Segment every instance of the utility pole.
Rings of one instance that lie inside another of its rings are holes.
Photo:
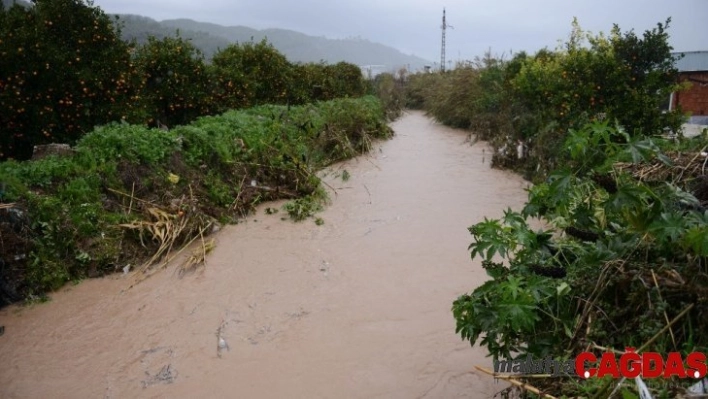
[[[442,31],[442,35],[441,58],[441,72],[445,72],[445,67],[446,59],[445,61],[446,53],[446,30],[448,27],[453,28],[452,26],[447,24],[446,20],[445,7],[443,10],[442,27],[441,25]]]

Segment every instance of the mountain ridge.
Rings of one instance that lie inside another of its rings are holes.
[[[420,57],[406,54],[390,46],[360,38],[332,39],[321,36],[314,36],[292,30],[279,28],[257,29],[244,26],[227,26],[184,18],[158,21],[150,17],[133,14],[108,14],[118,17],[117,23],[121,28],[121,37],[125,40],[134,40],[139,44],[147,42],[149,36],[153,36],[159,39],[178,34],[183,38],[188,39],[209,59],[220,49],[234,43],[258,42],[265,39],[292,62],[298,63],[321,62],[332,64],[342,61],[362,66],[371,66],[374,73],[386,71],[394,72],[404,67],[411,71],[421,70],[431,62]],[[31,7],[32,3],[22,0],[2,0],[2,4],[8,7],[15,2],[26,7]]]
[[[258,42],[265,39],[286,56],[291,62],[315,62],[324,61],[332,64],[341,61],[351,62],[360,65],[386,65],[391,71],[405,66],[411,69],[421,69],[431,62],[420,57],[405,54],[395,48],[360,38],[332,39],[321,36],[313,36],[297,31],[279,28],[257,29],[244,26],[227,26],[184,18],[163,20],[159,23],[163,26],[176,29],[207,33],[213,36],[225,39],[232,43],[242,43],[252,41]]]

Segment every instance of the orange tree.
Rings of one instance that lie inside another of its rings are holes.
[[[683,116],[680,110],[664,112],[661,106],[668,98],[671,92],[677,90],[677,74],[666,31],[669,21],[645,32],[641,38],[632,31],[624,33],[615,25],[609,37],[584,34],[575,21],[571,38],[562,49],[555,52],[541,51],[534,57],[526,58],[518,73],[511,82],[511,103],[526,111],[529,117],[524,119],[525,123],[514,136],[532,141],[534,161],[546,172],[562,162],[559,146],[564,140],[569,129],[578,128],[585,123],[600,119],[616,121],[632,135],[654,135],[666,129],[679,129]]]
[[[361,96],[365,93],[366,87],[361,70],[357,65],[345,62],[340,62],[333,65],[324,66],[325,81],[324,90],[328,99],[347,97],[356,97]]]
[[[298,104],[304,104],[324,99],[323,86],[324,81],[326,64],[321,63],[292,64],[292,77],[289,82],[288,95],[288,99],[291,103]]]
[[[138,103],[139,107],[132,116],[133,122],[146,123],[153,125],[160,123],[169,126],[186,124],[200,116],[210,114],[210,82],[203,56],[191,43],[179,37],[166,37],[160,40],[150,36],[147,43],[137,48],[134,55],[134,61],[138,78],[139,96]]]
[[[214,95],[215,99],[224,109],[250,107],[256,105],[286,103],[288,98],[287,91],[291,74],[292,66],[285,57],[264,39],[258,43],[247,43],[231,45],[215,54],[212,59],[211,74],[215,89]]]
[[[26,8],[16,5],[6,9],[0,6],[0,107],[3,111],[0,115],[0,159],[26,159],[31,156],[34,145],[52,142],[73,142],[96,125],[120,118],[124,112],[116,104],[129,104],[127,76],[130,68],[128,45],[122,41],[110,18],[101,9],[81,0],[36,0],[34,6]]]
[[[575,20],[570,40],[554,51],[544,49],[531,56],[524,53],[517,54],[509,60],[495,59],[489,55],[443,74],[434,73],[413,75],[408,83],[408,105],[416,107],[423,107],[441,122],[456,127],[471,128],[479,138],[488,140],[496,150],[493,159],[494,165],[525,170],[529,178],[543,178],[555,167],[567,161],[561,147],[569,129],[576,129],[589,122],[604,119],[617,122],[634,136],[653,135],[667,129],[678,130],[683,118],[681,110],[666,112],[662,109],[672,92],[680,89],[667,32],[669,21],[639,35],[632,31],[622,33],[616,25],[609,35],[593,35],[583,32]],[[525,141],[528,151],[523,159],[517,159],[518,140]]]
[[[367,87],[360,68],[356,65],[344,61],[330,66],[322,62],[320,63],[296,64],[292,66],[292,76],[290,80],[289,101],[295,103],[303,103],[328,100],[347,97],[359,97],[366,93]]]

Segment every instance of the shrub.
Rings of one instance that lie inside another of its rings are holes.
[[[508,61],[494,58],[489,54],[473,63],[468,63],[444,74],[420,74],[411,78],[408,91],[410,105],[423,107],[441,122],[455,127],[470,128],[482,139],[489,140],[495,150],[494,165],[528,171],[530,177],[541,180],[558,165],[566,162],[561,147],[569,129],[576,129],[588,122],[599,120],[617,121],[632,135],[654,135],[667,130],[678,130],[684,118],[680,110],[665,112],[662,107],[671,92],[680,89],[666,31],[669,21],[645,32],[641,38],[632,31],[623,33],[616,25],[609,36],[586,34],[574,20],[571,39],[556,51],[542,50],[531,56],[521,52]],[[521,139],[528,150],[526,159],[517,159],[515,148]]]
[[[212,60],[211,71],[217,91],[216,98],[223,109],[236,108],[243,108],[270,103],[277,104],[286,103],[288,96],[287,89],[288,83],[291,78],[291,65],[283,55],[275,49],[265,39],[258,43],[233,44],[215,54]]]
[[[338,64],[325,66],[323,71],[325,76],[324,89],[324,99],[329,99],[349,97],[359,97],[365,94],[365,86],[361,69],[356,65],[345,62],[336,63]]]
[[[81,0],[37,0],[33,7],[26,8],[16,5],[7,9],[0,7],[0,90],[0,123],[4,132],[0,136],[0,160],[11,158],[24,159],[31,157],[34,145],[53,142],[73,143],[83,134],[97,125],[120,119],[131,106],[121,107],[116,104],[133,104],[129,99],[130,58],[127,44],[121,40],[110,18],[98,8]]]
[[[639,347],[652,341],[651,352],[705,352],[708,342],[696,333],[707,328],[705,261],[708,255],[708,215],[704,207],[708,202],[704,191],[700,199],[691,193],[701,193],[705,185],[695,151],[705,146],[705,142],[694,142],[687,158],[672,150],[673,144],[631,135],[620,127],[613,127],[606,122],[594,122],[571,132],[563,145],[569,163],[551,173],[548,180],[530,189],[527,203],[522,212],[507,211],[500,220],[486,220],[469,227],[474,240],[470,247],[473,258],[479,257],[492,280],[453,302],[453,314],[457,321],[457,332],[473,344],[479,341],[494,358],[525,357],[528,353],[536,357],[568,358],[586,350],[590,343],[610,348]],[[571,396],[577,394],[578,385],[559,382],[553,389]],[[532,231],[527,222],[530,217],[540,217],[549,230]],[[668,337],[661,334],[665,324],[681,315]],[[671,151],[666,155],[659,145]]]
[[[160,124],[171,126],[186,124],[200,116],[211,113],[210,83],[203,57],[200,51],[189,42],[179,37],[166,37],[159,40],[151,36],[146,44],[137,48],[134,55],[134,61],[140,83],[139,87],[138,112],[132,115],[131,122],[149,124],[153,126]]]
[[[532,155],[545,172],[551,170],[563,160],[554,159],[560,152],[559,144],[563,142],[568,129],[581,127],[585,122],[603,119],[619,122],[632,135],[655,135],[667,129],[678,130],[682,120],[681,111],[663,112],[661,105],[671,92],[678,89],[676,82],[677,73],[665,30],[668,22],[664,25],[658,24],[657,28],[646,32],[640,41],[632,31],[622,34],[616,25],[609,38],[584,34],[575,22],[573,34],[565,49],[552,54],[542,53],[533,58],[528,58],[513,82],[516,97],[533,115],[533,130],[522,137],[535,140]],[[589,43],[589,47],[582,47],[585,42]]]
[[[389,120],[393,120],[397,118],[401,115],[405,102],[405,92],[403,88],[405,76],[398,79],[392,74],[388,73],[383,73],[376,76],[373,83],[373,91],[381,101]]]

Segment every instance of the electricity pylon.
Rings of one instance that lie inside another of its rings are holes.
[[[445,68],[446,46],[446,30],[449,26],[449,28],[453,28],[452,26],[447,24],[446,20],[446,16],[445,7],[443,10],[442,27],[441,25],[442,31],[442,35],[441,58],[441,72],[445,72]]]

